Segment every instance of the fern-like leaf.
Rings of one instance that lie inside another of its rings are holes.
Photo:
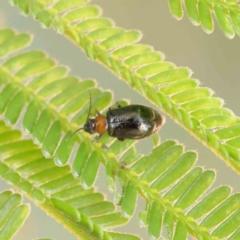
[[[184,148],[176,142],[170,140],[156,146],[149,156],[142,156],[137,153],[132,141],[119,142],[107,136],[103,136],[103,143],[109,147],[107,151],[101,148],[100,144],[92,143],[88,133],[80,132],[69,140],[69,133],[83,123],[88,112],[88,91],[90,87],[93,97],[93,107],[97,107],[101,111],[107,110],[111,103],[111,94],[96,88],[95,82],[90,80],[80,81],[76,78],[66,75],[66,68],[57,65],[43,53],[34,51],[20,53],[10,58],[5,57],[4,61],[0,70],[0,78],[2,89],[0,96],[2,105],[0,109],[5,122],[17,128],[21,127],[30,134],[37,145],[33,145],[32,141],[23,139],[18,130],[12,131],[1,122],[0,151],[3,160],[1,164],[1,176],[23,191],[40,206],[49,212],[49,206],[53,214],[59,221],[64,222],[66,218],[71,220],[68,228],[78,236],[80,228],[86,233],[86,240],[89,235],[102,239],[120,239],[124,236],[133,239],[138,237],[108,232],[104,229],[124,224],[132,217],[136,207],[137,195],[143,196],[146,202],[146,209],[139,213],[139,219],[142,224],[147,226],[149,235],[156,238],[160,236],[164,225],[168,230],[168,234],[176,239],[183,238],[190,234],[201,239],[217,239],[238,234],[238,226],[234,221],[238,216],[240,205],[239,194],[231,194],[231,189],[227,186],[220,187],[212,191],[208,191],[215,179],[215,172],[211,170],[204,170],[199,167],[194,167],[197,157],[195,152],[184,152]],[[117,194],[118,203],[121,207],[121,212],[115,211],[113,204],[105,201],[102,194],[94,192],[91,188],[95,181],[100,163],[106,166],[107,181],[110,190],[115,190],[115,180],[117,176],[122,188],[122,192]],[[79,180],[74,178],[67,163],[73,157],[73,174],[81,179],[84,189],[79,184]],[[47,157],[54,157],[56,162],[61,168],[55,166],[53,161],[43,158],[42,153]],[[12,39],[12,45],[17,34],[13,32]],[[202,95],[206,94],[207,89],[202,89]],[[75,143],[77,143],[76,153],[73,152]],[[67,93],[72,95],[71,99],[67,98]],[[65,215],[63,219],[59,217],[60,213]],[[179,68],[178,74],[185,71]],[[183,94],[181,98],[189,97]]]
[[[95,11],[89,10],[95,6],[87,5],[81,1],[70,1],[66,4],[66,0],[52,1],[47,1],[48,5],[44,5],[44,1],[23,0],[20,5],[17,1],[16,3],[25,13],[30,12],[46,27],[52,26],[58,31],[69,37],[85,50],[89,58],[100,61],[108,68],[115,73],[157,106],[172,117],[219,156],[229,165],[239,173],[240,169],[239,139],[240,135],[239,130],[239,118],[234,115],[232,111],[223,107],[223,99],[213,96],[213,92],[210,88],[199,87],[199,82],[191,77],[192,73],[188,68],[176,67],[171,63],[165,62],[161,53],[155,52],[151,47],[134,43],[141,39],[141,32],[133,30],[127,31],[123,29],[116,28],[110,19],[101,18],[99,8],[96,7]],[[212,31],[211,6],[210,1],[199,0],[198,5],[201,12],[199,19],[204,20],[204,25],[207,31]],[[182,5],[176,0],[171,2],[176,15],[180,16],[178,8]],[[234,18],[233,22],[238,23],[237,16],[234,10],[239,8],[233,6],[232,10]],[[233,3],[221,3],[221,8],[224,5],[230,6]],[[195,0],[189,8],[194,8]],[[192,14],[197,16],[194,9]],[[225,20],[220,20],[226,25]],[[217,15],[221,15],[221,9]],[[81,13],[78,17],[79,10]]]
[[[96,192],[93,188],[85,189],[80,185],[79,180],[74,178],[72,174],[69,166],[58,168],[51,159],[45,159],[42,155],[41,150],[29,140],[23,138],[20,131],[12,130],[0,121],[0,151],[1,155],[0,168],[0,176],[9,183],[21,191],[37,205],[62,224],[75,235],[80,238],[89,239],[110,239],[114,233],[106,231],[106,228],[113,228],[127,223],[128,219],[124,218],[119,211],[115,210],[114,204],[108,201],[104,200],[104,196],[100,193]],[[21,198],[17,193],[13,195],[9,192],[5,192],[0,195],[1,211],[1,227],[0,236],[11,236],[21,224],[28,212],[27,206],[23,205],[19,206]],[[119,233],[116,239],[120,239],[126,236],[130,239],[140,239],[135,236],[128,234],[127,235]],[[12,226],[14,220],[16,221],[16,225]],[[7,232],[10,228],[12,232]],[[11,227],[8,226],[11,222]]]
[[[26,219],[29,213],[29,206],[21,203],[22,199],[21,195],[19,194],[14,193],[10,191],[5,191],[0,193],[0,239],[11,239],[13,235],[17,232],[22,225]],[[0,169],[0,174],[2,174],[2,169]]]
[[[214,15],[219,25],[225,36],[231,39],[235,36],[235,32],[240,36],[240,7],[237,0],[231,1],[223,1],[201,0],[186,0],[183,2],[180,0],[169,0],[169,7],[171,12],[176,19],[181,19],[183,15],[182,3],[184,4],[189,18],[191,22],[195,25],[201,25],[203,29],[206,33],[211,33],[214,27],[212,15]]]

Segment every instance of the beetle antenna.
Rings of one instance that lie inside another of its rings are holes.
[[[89,105],[89,110],[87,118],[87,122],[88,121],[90,114],[91,110],[92,100],[91,91],[88,89],[90,97],[90,103],[89,101],[90,107]]]
[[[90,105],[88,113],[87,120],[88,121],[90,115],[91,109],[92,100],[91,91],[88,89],[90,97]],[[75,131],[67,138],[68,140],[74,136],[77,132],[84,129],[82,126],[81,128],[80,128]]]
[[[67,139],[68,140],[72,138],[77,132],[84,129],[83,127],[82,127],[78,129],[71,134]]]

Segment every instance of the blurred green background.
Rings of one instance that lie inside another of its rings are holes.
[[[199,79],[203,85],[212,88],[218,97],[224,98],[227,107],[233,110],[236,115],[240,115],[239,102],[240,78],[240,41],[238,35],[232,40],[227,39],[220,30],[216,22],[214,33],[208,36],[201,28],[193,26],[185,15],[182,21],[176,21],[169,12],[167,1],[153,0],[149,1],[143,0],[103,0],[99,1],[95,0],[91,2],[102,7],[104,16],[112,18],[118,26],[128,29],[138,29],[142,31],[143,35],[142,43],[152,45],[155,50],[162,51],[166,56],[166,60],[174,63],[178,66],[187,66],[193,70],[193,78]],[[42,29],[39,23],[33,20],[31,16],[26,17],[21,15],[16,7],[11,7],[8,1],[0,0],[0,28],[12,27],[21,32],[27,32],[35,36],[31,48],[43,50],[62,64],[71,67],[71,74],[83,78],[95,78],[101,88],[113,90],[115,100],[123,98],[128,99],[133,103],[151,105],[141,96],[130,88],[123,82],[96,62],[89,61],[81,50],[62,36],[50,29]],[[186,150],[196,150],[199,154],[197,165],[217,170],[217,178],[213,187],[227,184],[233,187],[233,192],[240,191],[239,176],[233,171],[221,160],[168,117],[167,121],[160,133],[162,141],[168,139],[177,139],[186,146]],[[42,237],[49,237],[60,240],[69,240],[76,239],[66,230],[27,200],[31,205],[32,211],[24,226],[13,239],[36,239]],[[136,215],[127,228],[118,229],[125,232],[137,233],[144,239],[148,239],[145,228],[139,228]],[[97,183],[99,191],[104,191],[110,200],[114,197],[109,194],[105,184],[104,172],[100,171]],[[150,141],[144,140],[138,143],[138,148],[141,152],[148,153],[152,147]],[[0,191],[10,188],[0,179]],[[140,210],[144,207],[143,201],[139,200],[138,205]]]

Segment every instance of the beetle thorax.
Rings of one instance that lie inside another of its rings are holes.
[[[98,115],[95,119],[95,132],[100,133],[98,134],[103,134],[107,131],[108,125],[106,117],[102,115]]]

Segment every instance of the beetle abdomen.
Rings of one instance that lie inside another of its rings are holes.
[[[110,110],[107,112],[108,130],[108,134],[111,136],[116,137],[120,139],[139,139],[144,138],[154,133],[159,130],[162,124],[163,120],[161,116],[158,112],[151,108],[145,106],[139,105],[128,105],[130,106],[123,107],[116,109]]]

